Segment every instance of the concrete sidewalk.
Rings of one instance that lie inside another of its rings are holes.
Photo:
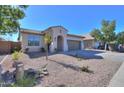
[[[124,87],[124,63],[122,63],[121,67],[119,69],[111,80],[108,87]]]

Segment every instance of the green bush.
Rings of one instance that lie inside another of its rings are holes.
[[[26,54],[29,50],[29,48],[26,48],[25,50]]]
[[[82,58],[78,57],[78,59],[77,57],[78,61],[82,61]]]
[[[124,31],[123,31],[117,34],[117,40],[118,44],[124,44]]]
[[[15,62],[15,60],[19,60],[19,59],[21,56],[21,52],[19,52],[15,51],[12,55],[12,58]]]
[[[36,79],[32,77],[24,76],[24,78],[15,82],[15,83],[10,86],[12,87],[32,87],[36,85]]]
[[[15,53],[13,52],[17,51],[19,52],[21,50],[20,47],[14,47],[11,51],[11,53]]]
[[[81,71],[89,73],[95,73],[93,71],[89,70],[89,66],[85,66],[87,67],[84,66],[82,68],[81,66]]]
[[[56,53],[57,52],[57,48],[54,48],[54,52]]]
[[[41,50],[41,52],[45,52],[45,48],[42,47]]]

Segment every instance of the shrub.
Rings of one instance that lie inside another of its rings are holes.
[[[57,52],[57,48],[54,48],[54,52],[56,53]]]
[[[26,54],[29,50],[29,48],[26,48],[25,50]]]
[[[124,44],[124,31],[123,31],[117,34],[117,40],[118,44]]]
[[[41,50],[41,52],[45,52],[45,48],[42,47]]]
[[[82,58],[79,57],[78,59],[77,57],[78,61],[82,61]]]
[[[20,48],[18,47],[14,47],[11,51],[11,53],[14,53],[16,51],[20,51]]]
[[[15,51],[12,55],[12,59],[15,61],[20,59],[19,58],[21,57],[21,52],[19,52]]]
[[[87,67],[84,66],[82,68],[81,66],[81,71],[89,73],[95,73],[93,71],[89,70],[89,66],[85,66]]]
[[[32,77],[24,76],[24,78],[20,80],[17,81],[10,86],[13,87],[31,87],[35,85],[36,85],[37,81],[36,79]]]

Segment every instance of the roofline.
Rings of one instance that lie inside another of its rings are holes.
[[[20,30],[25,30],[30,31],[34,31],[43,32],[40,30],[30,29],[24,28],[20,28]]]
[[[51,26],[44,30],[43,32],[47,30],[52,28],[61,27],[67,31],[68,33],[68,30],[64,27],[60,25],[56,26]]]
[[[30,34],[43,35],[45,33],[41,33],[43,32],[37,30],[27,29],[21,28],[20,32],[23,33]]]
[[[86,38],[84,36],[71,34],[67,34],[68,36],[72,36],[82,38]]]

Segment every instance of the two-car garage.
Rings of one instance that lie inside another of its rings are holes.
[[[67,40],[68,46],[68,50],[80,50],[81,48],[81,41],[73,40]]]

